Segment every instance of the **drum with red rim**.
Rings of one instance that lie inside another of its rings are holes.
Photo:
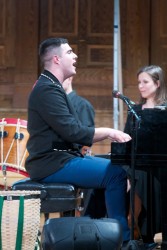
[[[29,135],[27,129],[27,122],[28,121],[19,119],[11,118],[2,118],[4,119],[0,119],[0,186],[4,186],[6,190],[9,187],[11,187],[12,183],[16,181],[24,178],[29,176],[25,169],[25,160],[28,155],[27,148],[26,150],[26,145]]]

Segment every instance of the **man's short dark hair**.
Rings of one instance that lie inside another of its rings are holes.
[[[43,58],[50,49],[57,48],[61,46],[61,44],[69,43],[68,42],[68,40],[64,38],[49,38],[47,39],[42,42],[41,43],[39,47],[39,55],[42,61]]]

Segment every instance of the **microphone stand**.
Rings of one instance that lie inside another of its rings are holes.
[[[124,103],[125,102],[129,109],[130,114],[131,112],[132,124],[131,130],[132,134],[131,153],[131,181],[130,198],[131,216],[131,240],[134,240],[134,215],[135,205],[134,207],[135,199],[134,201],[135,193],[135,162],[136,158],[137,140],[137,133],[138,129],[140,126],[141,119],[137,114],[133,108],[133,107],[130,100],[127,98],[123,98]]]

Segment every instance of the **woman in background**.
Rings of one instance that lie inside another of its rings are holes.
[[[153,195],[154,205],[150,204],[153,208],[154,217],[153,226],[148,235],[148,220],[149,212],[147,211],[148,207],[148,195],[149,187],[147,187],[148,183],[148,176],[147,171],[135,170],[135,212],[134,216],[135,222],[135,228],[134,235],[135,239],[143,238],[144,242],[152,242],[153,240],[154,234],[161,231],[160,196],[160,185],[157,179],[152,176],[151,179],[153,182],[152,186],[153,190]],[[153,65],[141,67],[137,73],[138,88],[140,93],[140,99],[139,104],[132,106],[136,112],[139,116],[144,109],[152,109],[156,106],[167,105],[167,89],[163,70],[159,66]],[[85,210],[85,216],[89,216],[92,218],[99,218],[107,216],[106,212],[104,196],[104,191],[96,189],[91,193],[91,196],[88,205]],[[129,111],[128,113],[127,120],[125,126],[125,132],[131,134],[132,122],[131,115]],[[114,146],[114,153],[121,152],[122,148],[122,144],[112,143],[112,149]],[[130,179],[131,177],[131,171],[129,166],[124,166]],[[129,223],[129,227],[131,224],[131,212],[129,212],[128,217]],[[143,133],[142,137],[147,136],[146,128],[143,128]],[[149,139],[146,143],[146,141],[142,142],[149,145]],[[129,204],[129,198],[127,203]]]
[[[140,233],[145,241],[150,241],[154,234],[161,231],[161,227],[160,192],[160,184],[156,177],[152,176],[151,174],[144,171],[139,170],[135,170],[135,225],[140,228]],[[137,73],[138,87],[140,94],[140,101],[138,105],[134,105],[134,109],[138,115],[145,109],[152,109],[158,106],[162,106],[167,105],[167,88],[164,73],[161,67],[155,65],[151,65],[140,68]],[[148,205],[148,198],[149,200],[148,191],[149,185],[148,181],[151,177],[152,187],[152,196],[153,204],[151,204],[154,219],[152,222],[152,231],[148,236],[148,220],[149,216]],[[143,136],[147,138],[149,131],[144,130],[142,131],[139,130],[138,139],[139,140],[141,134],[142,143],[147,144],[150,148],[149,142],[147,139],[143,141]],[[127,119],[124,131],[131,133],[131,126],[132,120],[129,112]],[[127,174],[131,175],[129,166],[127,169]],[[129,223],[131,223],[131,219],[128,215]]]

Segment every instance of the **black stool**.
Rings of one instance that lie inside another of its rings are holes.
[[[79,189],[70,184],[52,183],[41,183],[33,181],[29,178],[25,178],[27,179],[20,180],[12,184],[12,190],[37,190],[41,191],[40,200],[41,198],[41,213],[44,213],[46,221],[49,217],[49,213],[57,213],[55,212],[63,213],[66,217],[66,215],[71,216],[75,216],[75,211],[78,210],[78,211],[82,209],[81,206],[83,196]]]

